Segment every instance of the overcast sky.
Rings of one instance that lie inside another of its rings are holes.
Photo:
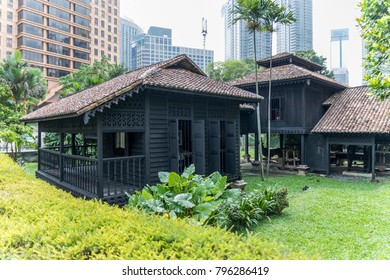
[[[206,41],[206,48],[214,51],[214,61],[224,61],[224,28],[223,19],[221,15],[221,9],[226,0],[121,0],[121,16],[125,16],[133,20],[146,32],[150,26],[158,26],[172,29],[174,45],[198,48],[203,48],[203,38],[201,32],[201,25],[203,16],[208,22],[208,33]],[[361,60],[362,54],[361,41],[355,19],[359,16],[360,11],[357,5],[360,0],[313,0],[313,48],[319,54],[327,58],[329,64],[331,55],[330,33],[330,29],[349,28],[350,40],[344,44],[344,59],[349,72],[350,86],[356,86],[361,84],[362,78]]]

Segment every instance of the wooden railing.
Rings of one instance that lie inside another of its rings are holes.
[[[43,148],[39,149],[40,163],[40,170],[44,171],[45,172],[58,179],[60,178],[60,172],[59,168],[60,162],[60,153],[56,151],[52,150],[42,149]]]
[[[122,194],[126,192],[133,192],[134,190],[138,190],[142,188],[144,183],[144,170],[145,172],[144,163],[145,158],[143,154],[142,156],[137,156],[114,158],[107,158],[103,159],[103,176],[104,180],[103,185],[103,196],[112,196]]]
[[[72,155],[62,154],[63,168],[63,174],[62,178],[64,182],[68,183],[84,191],[94,194],[98,194],[98,184],[97,163],[98,165],[97,159]]]

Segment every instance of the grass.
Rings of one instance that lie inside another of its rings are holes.
[[[37,170],[37,163],[35,162],[26,162],[24,166],[22,167],[26,174],[32,177],[35,177],[35,173]]]
[[[363,182],[351,182],[315,176],[301,177],[293,175],[287,176],[272,177],[261,183],[261,187],[273,186],[282,187],[288,187],[289,191],[290,205],[281,217],[273,217],[269,220],[265,221],[254,230],[262,240],[275,241],[286,246],[290,251],[301,252],[307,256],[314,258],[329,259],[350,259],[354,260],[373,259],[390,259],[390,184],[386,182],[377,183]],[[259,177],[247,177],[243,178],[248,182],[247,190],[259,187]],[[308,190],[302,191],[303,186],[309,186]]]

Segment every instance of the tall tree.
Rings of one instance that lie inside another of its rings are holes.
[[[382,100],[388,98],[390,95],[390,0],[362,0],[359,4],[362,13],[361,17],[356,20],[361,29],[361,35],[364,40],[367,51],[367,54],[364,59],[364,68],[366,72],[364,79],[366,80],[372,93],[373,94]]]
[[[67,96],[92,86],[105,82],[126,72],[126,70],[122,64],[112,64],[107,57],[104,56],[100,61],[96,60],[90,65],[82,64],[79,70],[71,74],[64,76],[60,78],[59,82],[62,86],[62,90],[61,97]]]
[[[322,56],[317,54],[314,50],[300,50],[295,52],[295,55],[310,61],[314,63],[318,64],[324,67],[325,68],[321,70],[317,73],[319,73],[333,79],[335,78],[333,72],[327,69],[326,66],[326,58]]]
[[[263,26],[262,30],[266,31],[270,33],[270,49],[272,50],[273,33],[276,31],[276,24],[281,24],[285,25],[293,23],[295,20],[293,13],[291,11],[287,11],[284,6],[280,6],[272,0],[268,0],[267,6],[269,7],[263,18]],[[268,90],[269,88],[268,95],[268,121],[267,140],[268,144],[267,145],[268,149],[267,158],[267,177],[269,174],[270,162],[271,152],[270,154],[271,124],[271,102],[272,80],[272,53],[270,59],[269,83]]]
[[[253,60],[229,60],[222,62],[212,62],[207,65],[206,72],[209,77],[222,82],[241,77],[253,71],[254,71]]]
[[[8,85],[13,99],[15,103],[26,105],[18,107],[26,109],[30,105],[36,105],[40,99],[43,99],[47,91],[47,85],[41,70],[37,68],[30,67],[26,61],[22,59],[22,53],[18,49],[6,57],[0,64],[0,77],[1,81]]]
[[[268,9],[269,1],[267,0],[238,0],[236,5],[233,10],[234,24],[241,20],[241,21],[245,22],[247,30],[253,35],[253,43],[255,74],[255,82],[256,94],[259,95],[258,74],[257,58],[256,47],[256,32],[260,30],[262,25],[262,20],[264,16]],[[260,107],[258,104],[257,109],[258,135],[260,137],[259,146],[260,159],[261,173],[261,179],[264,180],[264,175],[263,156],[262,152],[261,139],[261,126]]]

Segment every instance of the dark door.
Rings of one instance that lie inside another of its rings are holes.
[[[194,121],[193,132],[194,137],[193,144],[193,148],[194,162],[193,160],[196,170],[196,174],[198,174],[205,175],[206,171],[205,170],[205,121],[203,120],[196,120]]]
[[[178,121],[177,119],[175,120],[169,120],[169,155],[170,171],[177,172],[179,172],[179,140],[178,125]]]
[[[217,120],[211,120],[213,121],[209,121],[209,126],[208,124],[209,132],[209,173],[211,173],[217,171],[221,172],[220,157],[220,122]]]
[[[227,156],[226,165],[226,173],[232,175],[236,175],[236,128],[235,121],[227,121],[226,124],[226,158]]]

